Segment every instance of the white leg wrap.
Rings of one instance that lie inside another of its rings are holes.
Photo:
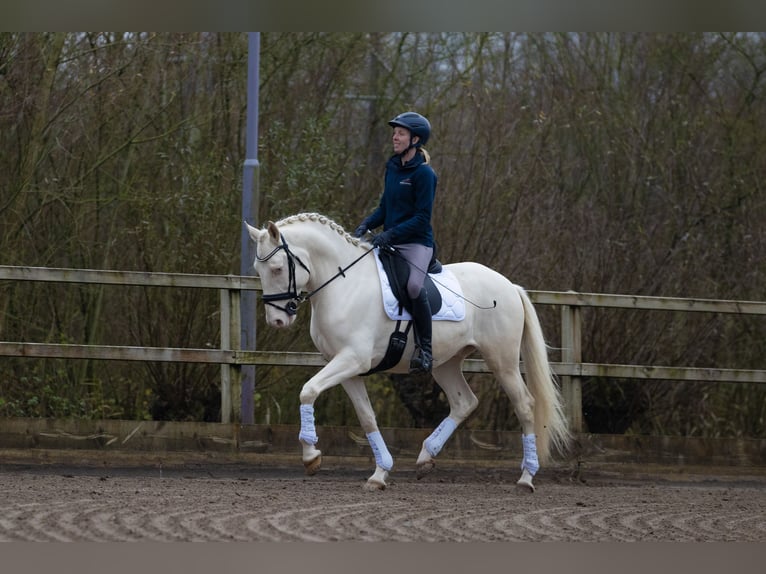
[[[390,471],[393,467],[393,459],[388,450],[381,434],[379,431],[375,431],[366,435],[375,457],[376,465],[386,471]]]
[[[536,447],[536,437],[534,434],[522,435],[523,447],[523,459],[521,465],[522,470],[527,469],[531,475],[535,475],[539,468],[539,464]]]
[[[442,449],[445,444],[457,427],[457,423],[449,417],[446,417],[426,440],[425,439],[424,445],[428,453],[434,458]]]
[[[298,437],[300,441],[310,445],[315,445],[318,441],[318,437],[316,433],[314,417],[314,409],[313,405],[307,404],[301,404],[300,409],[301,429]]]

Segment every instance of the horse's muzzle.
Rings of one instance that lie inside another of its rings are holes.
[[[273,328],[288,328],[294,323],[296,316],[295,314],[289,314],[278,311],[275,309],[266,311],[266,321],[269,326]]]

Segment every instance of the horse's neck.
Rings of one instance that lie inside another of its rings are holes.
[[[341,295],[362,289],[368,277],[378,277],[375,273],[373,254],[364,257],[366,250],[351,243],[344,237],[334,232],[306,236],[304,244],[311,260],[311,277],[307,286],[311,291],[318,289],[325,291],[331,291]]]
[[[327,282],[338,283],[333,277],[359,257],[364,254],[363,250],[350,243],[347,239],[333,230],[319,227],[301,236],[301,243],[308,254],[311,261],[311,276],[308,287],[312,290],[318,288]],[[354,266],[362,264],[362,260]]]

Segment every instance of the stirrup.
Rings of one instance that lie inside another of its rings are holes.
[[[432,368],[432,358],[429,352],[425,352],[418,346],[416,348],[410,361],[409,374],[426,374],[431,372]]]

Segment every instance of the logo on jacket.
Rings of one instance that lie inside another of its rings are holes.
[[[412,182],[410,178],[406,178],[406,179],[400,181],[400,185],[404,185],[411,186],[412,184]]]

